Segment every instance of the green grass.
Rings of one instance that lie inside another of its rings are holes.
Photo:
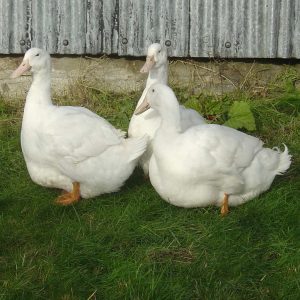
[[[136,170],[120,192],[82,201],[71,207],[59,207],[52,204],[61,191],[41,187],[33,183],[29,178],[21,151],[19,139],[23,102],[0,99],[0,299],[173,299],[298,299],[300,291],[299,215],[300,209],[300,139],[299,135],[300,119],[298,112],[300,97],[299,92],[289,86],[288,77],[273,86],[265,97],[242,91],[220,96],[192,95],[187,97],[188,90],[175,89],[182,103],[192,98],[197,101],[202,112],[208,115],[213,114],[217,123],[224,123],[228,110],[233,101],[242,99],[250,104],[256,120],[257,130],[252,134],[262,137],[268,146],[279,145],[283,142],[287,144],[293,156],[292,168],[283,176],[277,177],[270,190],[247,204],[232,209],[227,217],[221,218],[218,209],[213,207],[202,209],[184,209],[171,206],[159,197],[148,182],[144,180],[140,170]],[[81,104],[99,113],[120,128],[127,129],[129,119],[140,93],[121,95],[105,92],[86,90],[82,92],[54,98],[57,103]]]

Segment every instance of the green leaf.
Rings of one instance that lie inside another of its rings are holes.
[[[250,107],[248,103],[243,101],[235,101],[231,107],[230,107],[228,115],[229,115],[229,119],[223,124],[225,125],[234,128],[239,129],[244,128],[249,131],[253,131],[256,130],[256,126],[254,117],[251,111]]]

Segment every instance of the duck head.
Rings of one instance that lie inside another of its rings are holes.
[[[147,92],[147,93],[142,103],[137,107],[135,111],[135,115],[138,115],[144,112],[150,108],[152,108],[160,113],[160,115],[164,115],[167,111],[173,110],[173,108],[178,106],[178,102],[176,97],[172,89],[166,85],[164,84],[158,83],[154,83],[156,84],[151,85]]]
[[[144,73],[148,73],[151,69],[158,68],[162,65],[166,64],[167,62],[167,54],[166,50],[163,46],[158,43],[153,43],[155,44],[150,45],[148,49],[147,54],[146,61],[144,65],[139,72]]]
[[[50,59],[50,55],[44,50],[37,48],[30,48],[25,54],[22,62],[16,70],[12,73],[11,78],[16,78],[20,76],[27,71],[32,71],[33,73],[37,73],[41,71],[41,70],[45,70],[50,71],[51,67]]]

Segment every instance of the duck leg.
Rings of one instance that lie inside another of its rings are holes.
[[[78,182],[74,182],[73,185],[73,190],[70,192],[64,193],[55,200],[55,203],[59,205],[65,206],[73,204],[79,201],[80,197],[80,185]]]
[[[227,215],[229,211],[228,202],[229,195],[225,193],[224,192],[223,204],[222,202],[221,211],[221,215],[223,216]]]

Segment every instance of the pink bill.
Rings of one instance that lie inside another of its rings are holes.
[[[148,73],[152,68],[155,64],[154,56],[147,56],[145,64],[143,66],[140,71],[142,73]]]
[[[29,64],[27,60],[23,61],[22,62],[16,70],[12,73],[11,78],[16,78],[20,76],[27,71],[30,70],[31,66]]]

